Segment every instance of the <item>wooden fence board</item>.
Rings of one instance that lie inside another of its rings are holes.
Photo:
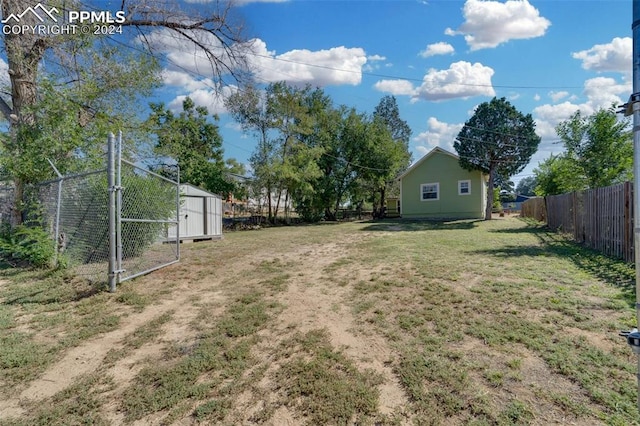
[[[629,262],[634,262],[633,237],[633,190],[631,182],[626,182],[618,185],[552,196],[532,198],[522,204],[522,216],[544,221],[540,212],[544,210],[548,227],[555,231],[567,234],[577,242],[610,256],[623,259]]]

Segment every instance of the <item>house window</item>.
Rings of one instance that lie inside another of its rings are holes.
[[[458,194],[461,195],[469,195],[471,192],[471,181],[469,180],[462,180],[458,181]]]
[[[439,200],[439,183],[428,183],[420,185],[421,193],[421,200],[424,201],[435,200]]]

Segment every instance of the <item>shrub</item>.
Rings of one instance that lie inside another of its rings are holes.
[[[55,254],[54,244],[47,232],[39,226],[34,226],[20,225],[12,228],[7,225],[3,225],[0,234],[0,253],[6,260],[23,261],[37,267],[48,267],[52,266]]]

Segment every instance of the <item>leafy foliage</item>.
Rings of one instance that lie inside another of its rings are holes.
[[[535,176],[527,176],[520,180],[520,181],[516,187],[516,193],[518,194],[530,196],[535,194],[535,189],[537,185],[537,180]]]
[[[486,219],[491,219],[491,208],[494,199],[493,192],[496,176],[500,176],[505,182],[510,177],[519,172],[528,164],[532,155],[536,152],[541,139],[535,132],[535,125],[531,114],[524,115],[513,106],[504,98],[493,98],[490,102],[486,102],[479,105],[474,114],[465,124],[457,136],[454,146],[460,158],[460,166],[467,170],[479,170],[489,175],[488,196]]]
[[[563,142],[565,149],[564,153],[545,160],[535,171],[538,182],[536,189],[537,195],[551,195],[592,188],[605,187],[632,179],[633,155],[633,144],[628,119],[618,119],[613,108],[597,110],[593,115],[585,117],[579,110],[569,119],[560,123],[555,129]]]
[[[329,97],[321,89],[295,88],[282,83],[270,84],[262,95],[254,88],[248,88],[231,96],[226,105],[245,130],[254,133],[259,139],[258,146],[251,158],[256,193],[261,195],[268,205],[270,218],[276,215],[283,199],[285,207],[291,202],[305,220],[335,219],[338,209],[346,203],[361,207],[365,200],[373,200],[381,206],[388,183],[409,163],[408,139],[411,132],[406,123],[400,119],[395,99],[388,97],[383,100],[372,117],[345,106],[335,107]]]
[[[147,95],[160,81],[157,51],[152,47],[154,37],[145,36],[162,28],[186,44],[194,45],[201,49],[210,66],[212,77],[218,88],[224,77],[242,81],[246,76],[246,55],[249,47],[242,34],[242,25],[233,19],[228,3],[207,7],[207,16],[188,14],[173,5],[143,0],[123,0],[119,6],[128,18],[121,25],[135,28],[142,42],[130,49],[123,49],[123,43],[116,38],[85,34],[44,34],[37,32],[26,32],[18,36],[6,34],[2,37],[5,56],[9,71],[9,89],[0,99],[0,113],[8,123],[9,132],[0,139],[0,175],[14,182],[16,199],[12,215],[15,223],[21,222],[24,187],[53,175],[46,159],[51,159],[62,173],[79,168],[79,164],[98,161],[107,132],[127,125],[131,129],[136,116],[139,97]],[[26,0],[1,2],[2,16],[20,14],[34,5]],[[54,0],[47,5],[56,7],[61,13],[81,7],[81,2]],[[25,14],[22,24],[38,24],[37,15]]]
[[[157,138],[155,149],[157,154],[175,159],[180,169],[180,180],[203,188],[214,193],[227,194],[233,190],[233,183],[228,180],[224,173],[225,168],[223,160],[222,138],[216,124],[209,122],[209,114],[206,107],[196,106],[193,100],[188,97],[183,102],[183,110],[177,116],[163,104],[151,104],[152,113],[147,121]],[[172,173],[162,167],[158,171],[164,174]],[[217,121],[216,116],[211,117]]]
[[[4,258],[11,261],[24,261],[36,267],[47,267],[51,266],[55,255],[54,245],[49,234],[41,226],[28,226],[23,224],[12,228],[5,224],[0,231],[0,255]]]

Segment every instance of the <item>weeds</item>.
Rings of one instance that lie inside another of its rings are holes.
[[[22,420],[6,420],[4,424],[106,424],[104,395],[110,393],[127,422],[230,424],[274,422],[276,411],[286,409],[295,422],[313,424],[489,424],[493,425],[573,423],[637,424],[635,358],[616,331],[634,326],[632,267],[567,242],[541,228],[513,219],[484,222],[465,221],[446,223],[398,222],[350,223],[340,225],[272,228],[250,233],[233,233],[214,245],[185,248],[182,264],[123,286],[113,296],[57,271],[0,269],[0,361],[3,397],[7,398],[53,364],[69,348],[122,326],[123,319],[189,290],[187,309],[198,309],[189,318],[187,337],[174,341],[163,340],[163,334],[181,312],[173,309],[130,331],[114,351],[125,358],[151,342],[165,349],[137,362],[133,379],[120,388],[107,377],[115,363],[103,363],[100,377],[84,375],[74,386],[30,407]],[[404,401],[388,416],[380,414],[380,389],[384,375],[357,364],[347,351],[332,347],[330,332],[306,323],[304,333],[298,323],[283,329],[276,316],[286,308],[282,296],[296,286],[318,290],[328,301],[327,312],[348,315],[358,332],[383,338],[391,353],[385,355],[385,365],[402,386]],[[249,398],[250,406],[239,406],[239,400]],[[238,411],[254,409],[246,418]]]

